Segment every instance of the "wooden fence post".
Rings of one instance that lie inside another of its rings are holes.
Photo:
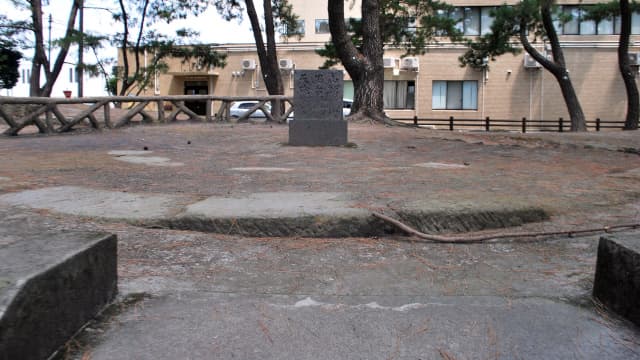
[[[486,117],[485,120],[485,131],[489,132],[490,130],[490,117]]]
[[[523,117],[522,120],[522,133],[526,133],[527,127],[526,121],[527,121],[526,117]]]
[[[451,116],[449,118],[449,130],[452,131],[454,130],[454,118],[455,117]]]
[[[563,127],[564,127],[563,123],[563,119],[561,116],[559,119],[559,125],[558,130],[559,132],[563,132]]]

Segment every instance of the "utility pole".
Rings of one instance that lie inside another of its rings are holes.
[[[49,70],[51,69],[50,63],[51,61],[51,43],[52,23],[52,14],[49,14],[48,23],[48,52]]]
[[[78,93],[78,97],[83,97],[83,69],[84,65],[83,61],[84,43],[84,0],[80,0],[79,13],[79,32],[80,36],[78,44],[78,56],[77,73]]]

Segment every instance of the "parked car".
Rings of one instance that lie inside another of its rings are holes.
[[[351,109],[353,102],[353,100],[349,99],[343,99],[343,105],[342,110],[343,118],[346,118],[351,113]],[[288,116],[287,121],[288,122],[294,119],[294,112],[293,112]]]
[[[260,102],[258,101],[239,101],[233,103],[230,108],[230,117],[236,119],[242,116],[249,110],[255,106]],[[265,114],[260,108],[248,116],[251,118],[266,118]],[[262,106],[268,111],[270,111],[270,103],[266,103]]]
[[[343,118],[347,117],[351,112],[351,108],[353,104],[353,100],[349,99],[343,99],[343,109],[342,107]]]

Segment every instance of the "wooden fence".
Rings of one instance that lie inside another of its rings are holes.
[[[237,101],[258,101],[255,105],[238,118],[238,122],[245,119],[258,110],[262,110],[268,121],[284,122],[293,111],[292,97],[284,96],[242,97],[223,97],[204,95],[184,95],[178,96],[133,97],[129,96],[74,98],[36,98],[0,97],[0,124],[4,121],[8,127],[3,133],[7,135],[17,135],[28,126],[35,126],[40,133],[58,133],[67,132],[85,121],[95,130],[103,127],[114,128],[125,126],[136,120],[146,123],[161,123],[177,121],[180,115],[191,120],[212,122],[213,121],[229,121],[231,104]],[[206,114],[200,116],[187,106],[184,102],[200,102],[205,104]],[[281,115],[273,115],[265,104],[269,102],[276,102],[286,111]],[[114,114],[113,108],[123,109]],[[213,114],[214,106],[219,109]]]
[[[416,117],[412,118],[395,119],[395,120],[417,126],[429,126],[438,129],[447,129],[451,131],[457,129],[493,131],[498,130],[515,131],[519,131],[523,133],[530,131],[562,132],[570,130],[570,122],[561,117],[556,120],[542,120],[528,119],[524,117],[520,119],[491,119],[489,116],[484,119],[470,119],[449,117],[445,119],[441,118],[421,119]],[[592,130],[599,131],[606,129],[616,129],[621,130],[624,126],[624,121],[620,121],[602,120],[598,118],[593,121],[587,121],[587,128]]]

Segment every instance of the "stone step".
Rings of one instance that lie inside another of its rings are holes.
[[[26,217],[17,216],[0,221],[0,360],[25,359],[46,359],[62,346],[87,322],[113,300],[117,292],[117,238],[113,234],[52,231]]]

